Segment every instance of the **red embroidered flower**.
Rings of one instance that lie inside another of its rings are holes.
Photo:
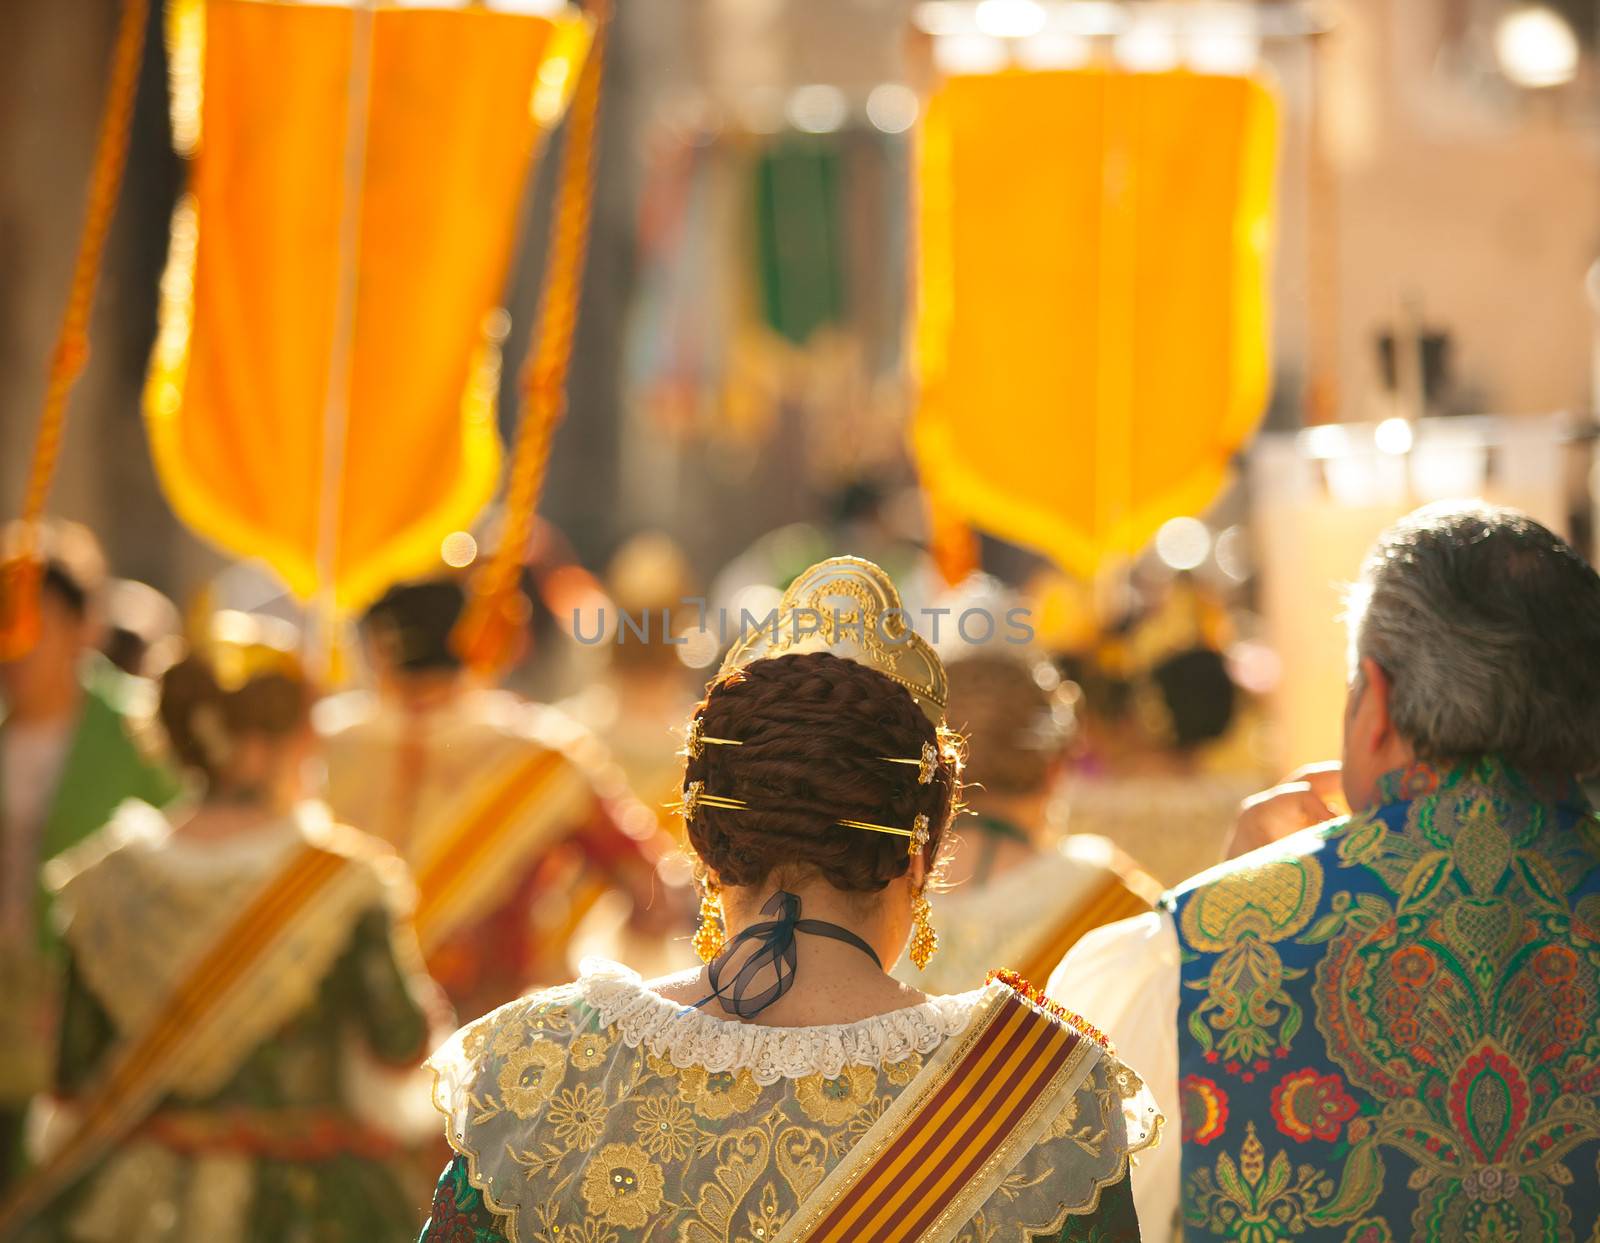
[[[428,1233],[428,1238],[440,1240],[444,1243],[475,1243],[477,1234],[471,1217],[458,1206],[453,1197],[447,1198],[442,1189],[434,1201]]]
[[[1356,1102],[1346,1091],[1339,1074],[1321,1075],[1313,1067],[1290,1073],[1274,1087],[1271,1096],[1271,1111],[1280,1132],[1299,1142],[1305,1142],[1313,1138],[1330,1142],[1337,1139],[1343,1123],[1352,1118],[1357,1110]]]
[[[1477,1161],[1499,1163],[1511,1150],[1529,1113],[1528,1088],[1521,1071],[1511,1059],[1491,1044],[1486,1043],[1464,1061],[1452,1081],[1448,1106],[1451,1121],[1472,1150],[1473,1156]]]
[[[1228,1099],[1224,1090],[1213,1080],[1192,1074],[1184,1077],[1180,1083],[1181,1138],[1183,1143],[1192,1143],[1203,1146],[1220,1136],[1225,1129],[1228,1117]]]

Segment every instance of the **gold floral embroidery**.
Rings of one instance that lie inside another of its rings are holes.
[[[1227,1152],[1219,1154],[1214,1171],[1203,1168],[1190,1178],[1184,1199],[1184,1217],[1190,1225],[1242,1243],[1276,1243],[1301,1234],[1334,1191],[1333,1181],[1311,1164],[1302,1164],[1296,1170],[1283,1150],[1276,1153],[1269,1162],[1252,1122],[1248,1124],[1237,1164]]]
[[[466,1057],[475,1061],[481,1057],[488,1044],[489,1023],[485,1020],[474,1024],[467,1029],[462,1038],[462,1048]]]
[[[526,1042],[528,1032],[525,1025],[518,1021],[509,1021],[497,1029],[491,1046],[495,1054],[503,1056],[509,1055]]]
[[[650,1071],[656,1075],[665,1078],[670,1078],[678,1076],[680,1072],[670,1059],[654,1053],[647,1053],[645,1060],[646,1064]]]
[[[563,1089],[549,1106],[547,1119],[558,1140],[568,1148],[586,1150],[593,1147],[603,1131],[608,1110],[602,1091],[580,1083],[574,1089]]]
[[[573,1039],[569,1047],[569,1055],[573,1066],[580,1070],[590,1070],[604,1062],[611,1040],[602,1032],[582,1032]]]
[[[825,1078],[820,1075],[812,1075],[799,1080],[796,1086],[796,1097],[802,1109],[812,1120],[829,1127],[842,1126],[864,1111],[875,1099],[876,1075],[871,1067],[850,1064],[837,1078]]]
[[[1050,1134],[1054,1138],[1061,1138],[1071,1134],[1075,1131],[1079,1108],[1079,1097],[1075,1094],[1058,1114],[1053,1121]]]
[[[699,1116],[710,1121],[720,1121],[753,1108],[762,1091],[748,1071],[728,1072],[709,1072],[699,1066],[681,1070],[680,1090],[682,1098],[691,1104]]]
[[[1286,967],[1275,945],[1298,934],[1316,912],[1325,880],[1320,863],[1309,857],[1276,860],[1234,872],[1215,884],[1201,888],[1183,906],[1180,919],[1185,944],[1204,953],[1218,954],[1207,979],[1187,981],[1186,986],[1207,993],[1190,1014],[1187,1030],[1210,1062],[1221,1062],[1225,1070],[1247,1082],[1268,1069],[1272,1056],[1286,1053],[1304,1022],[1303,1010],[1284,986],[1304,976],[1304,970]]]
[[[761,1191],[758,1208],[748,1213],[749,1233],[757,1240],[769,1240],[774,1239],[790,1215],[780,1209],[775,1186],[769,1182]]]
[[[497,1083],[504,1106],[519,1118],[526,1119],[535,1116],[555,1092],[565,1071],[566,1055],[561,1045],[540,1038],[508,1054],[498,1076]]]
[[[663,1095],[645,1098],[638,1104],[638,1117],[633,1125],[641,1145],[653,1156],[668,1162],[677,1161],[687,1156],[694,1148],[698,1135],[691,1113],[681,1100],[671,1096]]]
[[[712,1073],[702,1066],[680,1068],[644,1047],[629,1047],[615,1025],[602,1025],[593,1007],[546,997],[502,1012],[482,1029],[481,1056],[458,1084],[462,1141],[519,1223],[517,1237],[529,1243],[619,1243],[647,1235],[657,1243],[771,1243],[841,1159],[883,1115],[896,1096],[925,1066],[919,1054],[885,1066],[850,1065],[834,1078],[821,1073],[762,1086],[748,1069]],[[1085,1153],[1107,1146],[1122,1104],[1104,1066],[1082,1084],[1068,1113],[1082,1132],[1043,1140],[1008,1177],[988,1217],[981,1213],[971,1223],[984,1243],[1045,1232],[1058,1214],[1063,1179]],[[499,1040],[503,1055],[489,1051],[506,1025],[520,1026],[520,1041]],[[1107,1174],[1114,1166],[1103,1154],[1089,1165]]]
[[[889,1083],[896,1086],[904,1086],[910,1083],[920,1071],[922,1066],[921,1055],[913,1054],[903,1060],[885,1065],[884,1072]]]
[[[663,1173],[639,1144],[610,1142],[589,1161],[583,1177],[582,1194],[589,1210],[610,1224],[632,1229],[642,1228],[661,1209],[664,1187]]]

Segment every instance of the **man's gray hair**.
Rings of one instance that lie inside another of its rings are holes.
[[[1389,712],[1396,729],[1422,759],[1451,761],[1496,754],[1525,771],[1585,776],[1600,771],[1600,575],[1559,537],[1521,512],[1488,506],[1445,503],[1419,509],[1384,532],[1369,555],[1348,603],[1354,678],[1360,658],[1372,659],[1391,680]]]

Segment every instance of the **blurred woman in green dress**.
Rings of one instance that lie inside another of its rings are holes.
[[[289,1243],[382,1243],[414,1236],[419,1215],[394,1174],[403,1141],[370,1119],[395,1115],[393,1104],[370,1098],[420,1062],[428,1043],[430,991],[399,913],[405,888],[398,860],[366,835],[334,824],[319,805],[299,801],[311,748],[311,687],[287,644],[266,642],[259,624],[241,615],[222,615],[227,635],[169,671],[162,685],[161,717],[174,751],[199,779],[203,793],[192,813],[172,818],[145,803],[126,803],[105,828],[51,865],[69,961],[57,1084],[57,1143],[0,1215],[0,1235],[78,1243]]]

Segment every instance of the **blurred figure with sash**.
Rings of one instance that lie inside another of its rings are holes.
[[[31,649],[14,661],[0,662],[0,995],[6,999],[0,1014],[0,1187],[4,1188],[21,1169],[23,1124],[30,1097],[51,1087],[61,980],[60,946],[41,879],[42,864],[101,827],[124,799],[138,798],[160,807],[177,794],[177,781],[153,756],[139,728],[150,707],[141,701],[141,684],[124,676],[95,654],[102,613],[103,559],[94,537],[81,526],[53,523],[41,528],[36,546],[43,560],[38,603],[38,637]],[[3,540],[8,553],[22,533],[13,526]]]
[[[1154,1139],[1156,1113],[1137,1080],[1084,1025],[1044,1005],[1022,981],[998,980],[957,996],[929,996],[888,974],[904,951],[925,964],[938,943],[923,895],[960,793],[960,740],[945,727],[946,675],[930,645],[905,629],[898,592],[877,565],[842,556],[806,569],[784,595],[773,625],[740,636],[689,724],[680,805],[705,891],[697,947],[705,966],[647,983],[623,966],[588,964],[577,982],[532,994],[461,1030],[433,1059],[455,1157],[442,1175],[423,1243],[641,1239],[881,1242],[969,1238],[1130,1243],[1140,1238],[1127,1178],[1130,1155]]]
[[[561,714],[476,683],[451,646],[451,636],[465,604],[464,588],[451,578],[399,584],[372,606],[362,621],[367,653],[376,681],[376,693],[352,692],[324,703],[318,714],[326,742],[329,801],[336,815],[384,839],[407,861],[418,889],[416,929],[427,963],[463,1020],[476,1018],[534,985],[565,978],[573,933],[602,896],[617,889],[632,901],[632,922],[659,937],[687,927],[680,902],[656,892],[654,863],[669,848],[652,813],[637,803],[598,742]]]
[[[1066,788],[1068,831],[1104,835],[1169,886],[1218,862],[1241,801],[1260,787],[1263,773],[1255,747],[1253,707],[1233,681],[1225,653],[1230,623],[1222,603],[1187,576],[1180,576],[1157,588],[1152,605],[1095,635],[1090,650],[1062,660],[1067,675],[1083,688],[1080,717],[1086,739],[1083,754]]]
[[[402,1112],[378,1088],[419,1063],[429,1042],[428,986],[402,919],[408,896],[400,860],[367,836],[335,824],[320,805],[300,801],[315,738],[309,722],[313,692],[289,644],[244,614],[220,614],[213,638],[164,675],[159,712],[174,751],[201,783],[202,801],[177,819],[144,802],[129,802],[99,831],[50,864],[49,875],[68,959],[54,1117],[46,1131],[46,1155],[0,1211],[0,1237],[84,1243],[288,1243],[292,1240],[398,1241],[416,1226],[390,1165],[401,1150],[386,1122]]]
[[[919,977],[902,965],[898,977],[936,992],[953,992],[980,986],[989,971],[1008,968],[1028,979],[1046,979],[1066,951],[1088,930],[1152,909],[1162,887],[1107,838],[1089,834],[1064,835],[1050,826],[1050,807],[1066,764],[1073,727],[1072,706],[1053,667],[991,645],[954,659],[949,663],[950,717],[966,735],[967,815],[954,822],[957,844],[931,903],[948,948]]]

